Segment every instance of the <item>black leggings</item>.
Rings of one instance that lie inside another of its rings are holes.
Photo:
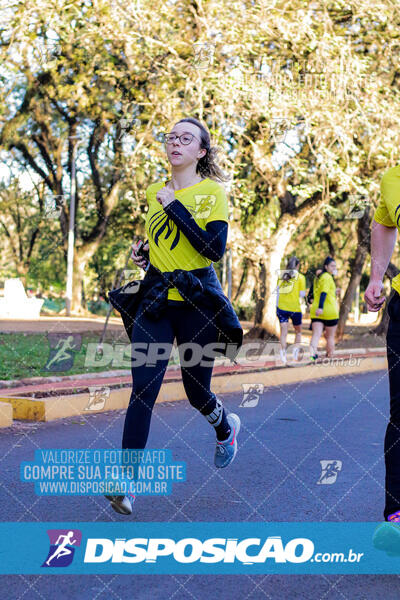
[[[188,363],[192,355],[191,351],[180,346],[189,342],[202,346],[217,341],[218,330],[215,324],[215,313],[213,308],[196,308],[180,300],[179,304],[169,303],[162,317],[155,321],[147,317],[139,306],[132,332],[132,350],[134,351],[137,344],[158,343],[172,344],[176,336],[181,366],[182,382],[191,405],[205,415],[210,413],[216,408],[216,397],[210,390],[211,379],[214,360],[210,358],[202,358],[207,361],[207,366],[202,366],[199,360],[192,366],[183,366],[182,350],[184,354],[184,358]],[[122,448],[137,449],[145,449],[148,437],[152,411],[161,386],[171,351],[167,351],[163,357],[141,366],[136,366],[132,363],[133,386],[124,426]],[[149,354],[144,349],[140,349],[141,356]]]
[[[389,374],[390,396],[390,420],[387,427],[384,446],[385,456],[386,475],[385,486],[385,502],[384,517],[386,521],[389,514],[400,510],[400,296],[396,291],[388,304],[388,313],[390,318],[387,335],[387,354]]]

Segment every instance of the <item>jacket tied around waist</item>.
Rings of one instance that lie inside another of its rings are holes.
[[[129,339],[133,342],[132,337],[132,331],[139,305],[141,309],[150,319],[157,320],[163,315],[168,304],[168,290],[174,286],[184,299],[182,303],[199,309],[212,306],[215,313],[215,321],[218,331],[218,352],[234,361],[243,342],[243,330],[231,303],[224,294],[213,265],[206,267],[187,271],[182,269],[176,269],[170,272],[161,272],[151,264],[143,280],[134,280],[117,289],[111,290],[108,294],[108,299],[111,304],[120,314]]]

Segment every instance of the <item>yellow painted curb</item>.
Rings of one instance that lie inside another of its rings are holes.
[[[260,383],[267,387],[274,387],[314,380],[322,378],[342,376],[387,369],[387,358],[378,356],[380,357],[373,357],[354,359],[355,361],[359,360],[359,364],[355,366],[349,365],[334,364],[328,365],[318,364],[299,367],[284,367],[268,371],[252,372],[244,373],[246,372],[233,373],[227,377],[226,376],[213,378],[212,383],[212,390],[216,393],[224,394],[222,393],[243,392],[242,384]]]
[[[0,397],[0,406],[7,404],[11,406],[13,418],[16,419],[20,419],[38,421],[46,420],[43,418],[45,412],[43,403],[42,401],[30,398],[22,398],[9,396]]]
[[[345,364],[348,359],[344,359],[341,365],[341,358],[329,365],[325,364],[308,365],[301,367],[284,367],[270,370],[250,371],[241,371],[212,377],[211,390],[217,394],[243,392],[242,384],[261,383],[264,387],[279,386],[330,377],[335,377],[387,369],[387,359],[383,356],[377,357],[363,357],[352,359],[358,364]],[[14,419],[38,421],[50,421],[61,418],[80,415],[85,415],[127,408],[132,388],[108,389],[105,380],[103,384],[98,386],[99,390],[109,390],[105,395],[103,403],[91,404],[90,396],[88,392],[80,394],[58,396],[43,398],[0,397],[0,409],[3,403],[11,405]],[[162,385],[156,402],[183,400],[187,398],[182,381],[166,381]]]
[[[130,395],[130,388],[112,390],[103,408],[99,409],[88,408],[90,398],[89,393],[56,396],[44,398],[0,397],[0,403],[8,403],[12,407],[14,419],[37,421],[49,421],[61,418],[85,414],[93,414],[97,412],[103,412],[106,410],[115,410],[127,407]]]
[[[0,428],[7,427],[11,426],[13,423],[13,409],[10,403],[0,403]]]

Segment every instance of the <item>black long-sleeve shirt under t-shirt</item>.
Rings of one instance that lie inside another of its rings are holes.
[[[228,230],[228,222],[220,220],[212,221],[206,224],[206,230],[204,230],[198,225],[190,212],[176,197],[173,201],[164,208],[165,213],[170,217],[196,250],[211,261],[216,262],[220,260],[225,252]]]
[[[327,294],[326,292],[321,292],[319,301],[319,305],[318,308],[323,309],[323,307]]]

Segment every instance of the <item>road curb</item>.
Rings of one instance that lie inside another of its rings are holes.
[[[260,384],[265,388],[305,382],[322,378],[343,376],[372,371],[387,369],[387,361],[385,355],[360,352],[361,356],[335,356],[330,364],[317,363],[296,367],[277,366],[270,368],[260,365],[253,368],[231,370],[213,375],[211,389],[216,394],[243,392],[243,384]],[[111,389],[105,380],[98,385],[99,395],[96,401],[88,392],[39,398],[0,395],[0,405],[7,405],[12,407],[12,414],[14,419],[37,421],[50,421],[66,417],[125,409],[128,405],[132,388]],[[164,380],[156,401],[163,402],[182,400],[187,398],[182,382],[174,378],[170,380]],[[0,427],[9,426],[0,422]]]
[[[9,427],[13,424],[13,406],[9,403],[0,402],[0,428]]]
[[[56,375],[25,378],[14,380],[0,380],[0,393],[5,393],[8,389],[53,383],[59,383],[71,381],[78,381],[92,379],[105,379],[117,377],[131,377],[131,373],[130,369],[122,369],[105,371],[82,373],[71,375]],[[386,354],[386,347],[377,347],[375,348],[362,348],[340,349],[335,350],[335,357],[365,355],[372,356]],[[279,357],[270,354],[265,356],[265,360],[251,361],[252,365],[266,366],[280,366],[281,362]],[[214,365],[213,374],[217,373],[221,370],[234,369],[234,365],[227,359],[216,359]],[[172,376],[179,371],[179,366],[174,365],[167,368],[165,377]],[[238,363],[243,367],[247,369],[246,364]],[[229,366],[224,366],[227,362]]]

